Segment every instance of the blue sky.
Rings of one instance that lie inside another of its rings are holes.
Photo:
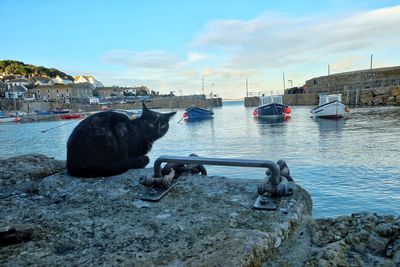
[[[380,67],[400,65],[400,1],[347,1],[343,0],[321,1],[269,1],[265,0],[233,1],[174,1],[170,0],[146,1],[59,1],[21,1],[2,0],[0,7],[2,26],[2,37],[0,43],[0,59],[11,59],[37,65],[57,68],[71,75],[92,75],[106,85],[134,86],[147,85],[150,89],[166,93],[173,91],[189,94],[201,92],[201,80],[204,76],[205,93],[215,92],[225,98],[239,98],[245,96],[245,77],[249,82],[249,91],[277,91],[283,89],[282,73],[285,73],[286,83],[291,80],[294,86],[302,85],[306,80],[326,74],[328,63],[332,73],[342,72],[368,68],[373,53],[373,67]]]

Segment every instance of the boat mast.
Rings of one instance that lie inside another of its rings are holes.
[[[285,75],[283,72],[283,91],[285,91]]]
[[[202,77],[202,94],[205,95],[204,90],[204,77]]]
[[[248,81],[246,76],[246,97],[248,97]]]

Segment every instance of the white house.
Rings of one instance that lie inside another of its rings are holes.
[[[25,78],[14,78],[16,79],[11,79],[5,82],[6,85],[7,83],[7,87],[10,88],[14,86],[28,86],[32,83],[30,81]]]
[[[104,87],[102,83],[97,80],[92,76],[75,76],[74,79],[74,83],[89,83],[94,87],[92,88]]]
[[[128,88],[125,88],[124,91],[125,94],[133,95],[137,95],[137,88],[133,88],[132,87]]]
[[[66,79],[64,79],[59,76],[56,76],[58,77],[52,79],[53,84],[63,84],[65,85],[73,83],[73,81]]]
[[[16,86],[11,86],[5,93],[5,99],[18,99],[23,98],[24,94],[29,91],[28,90],[25,86],[21,85],[14,85]]]
[[[99,98],[95,97],[89,97],[89,103],[92,104],[99,104],[100,103]]]
[[[34,92],[29,91],[27,92],[23,95],[23,99],[25,100],[32,101],[36,99],[36,96]]]

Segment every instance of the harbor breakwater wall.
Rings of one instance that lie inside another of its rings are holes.
[[[106,106],[117,109],[141,109],[141,103],[138,99],[133,103],[109,103],[102,105],[91,104],[73,103],[68,104],[60,102],[30,101],[22,101],[0,100],[0,109],[10,111],[17,110],[25,112],[31,112],[34,110],[42,110],[40,111],[54,110],[58,108],[67,108],[74,111],[99,111],[102,106]],[[153,97],[146,101],[145,103],[148,108],[161,109],[165,109],[186,108],[192,105],[199,107],[217,107],[222,106],[222,98],[207,99],[201,96],[172,96],[170,97]]]
[[[381,87],[358,89],[343,89],[337,92],[338,93],[342,94],[342,102],[348,105],[353,106],[357,105],[364,106],[384,106],[386,105],[391,106],[400,105],[400,86],[389,86],[387,87]],[[283,95],[283,102],[287,105],[318,105],[319,99],[319,93],[306,93],[302,94],[289,94]],[[245,97],[245,106],[254,107],[259,105],[259,97]]]
[[[68,175],[65,169],[65,163],[39,154],[28,154],[0,160],[0,251],[0,266],[85,266],[90,265],[125,266],[346,266],[400,266],[400,217],[367,213],[362,213],[326,219],[313,219],[311,195],[298,185],[292,196],[282,198],[276,211],[255,210],[252,205],[257,197],[257,185],[263,178],[264,171],[260,170],[260,181],[188,174],[178,178],[180,182],[159,202],[144,202],[140,198],[145,189],[139,183],[139,178],[153,174],[153,168],[130,170],[118,176],[82,179]]]

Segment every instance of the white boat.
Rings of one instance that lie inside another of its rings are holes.
[[[21,119],[17,116],[10,116],[6,113],[2,111],[0,111],[0,123],[7,122],[17,122]]]
[[[350,111],[349,108],[344,105],[341,101],[341,94],[333,94],[329,95],[325,94],[321,94],[319,97],[319,106],[312,109],[311,112],[313,115],[313,117],[324,118],[338,118],[343,117],[345,113]]]

